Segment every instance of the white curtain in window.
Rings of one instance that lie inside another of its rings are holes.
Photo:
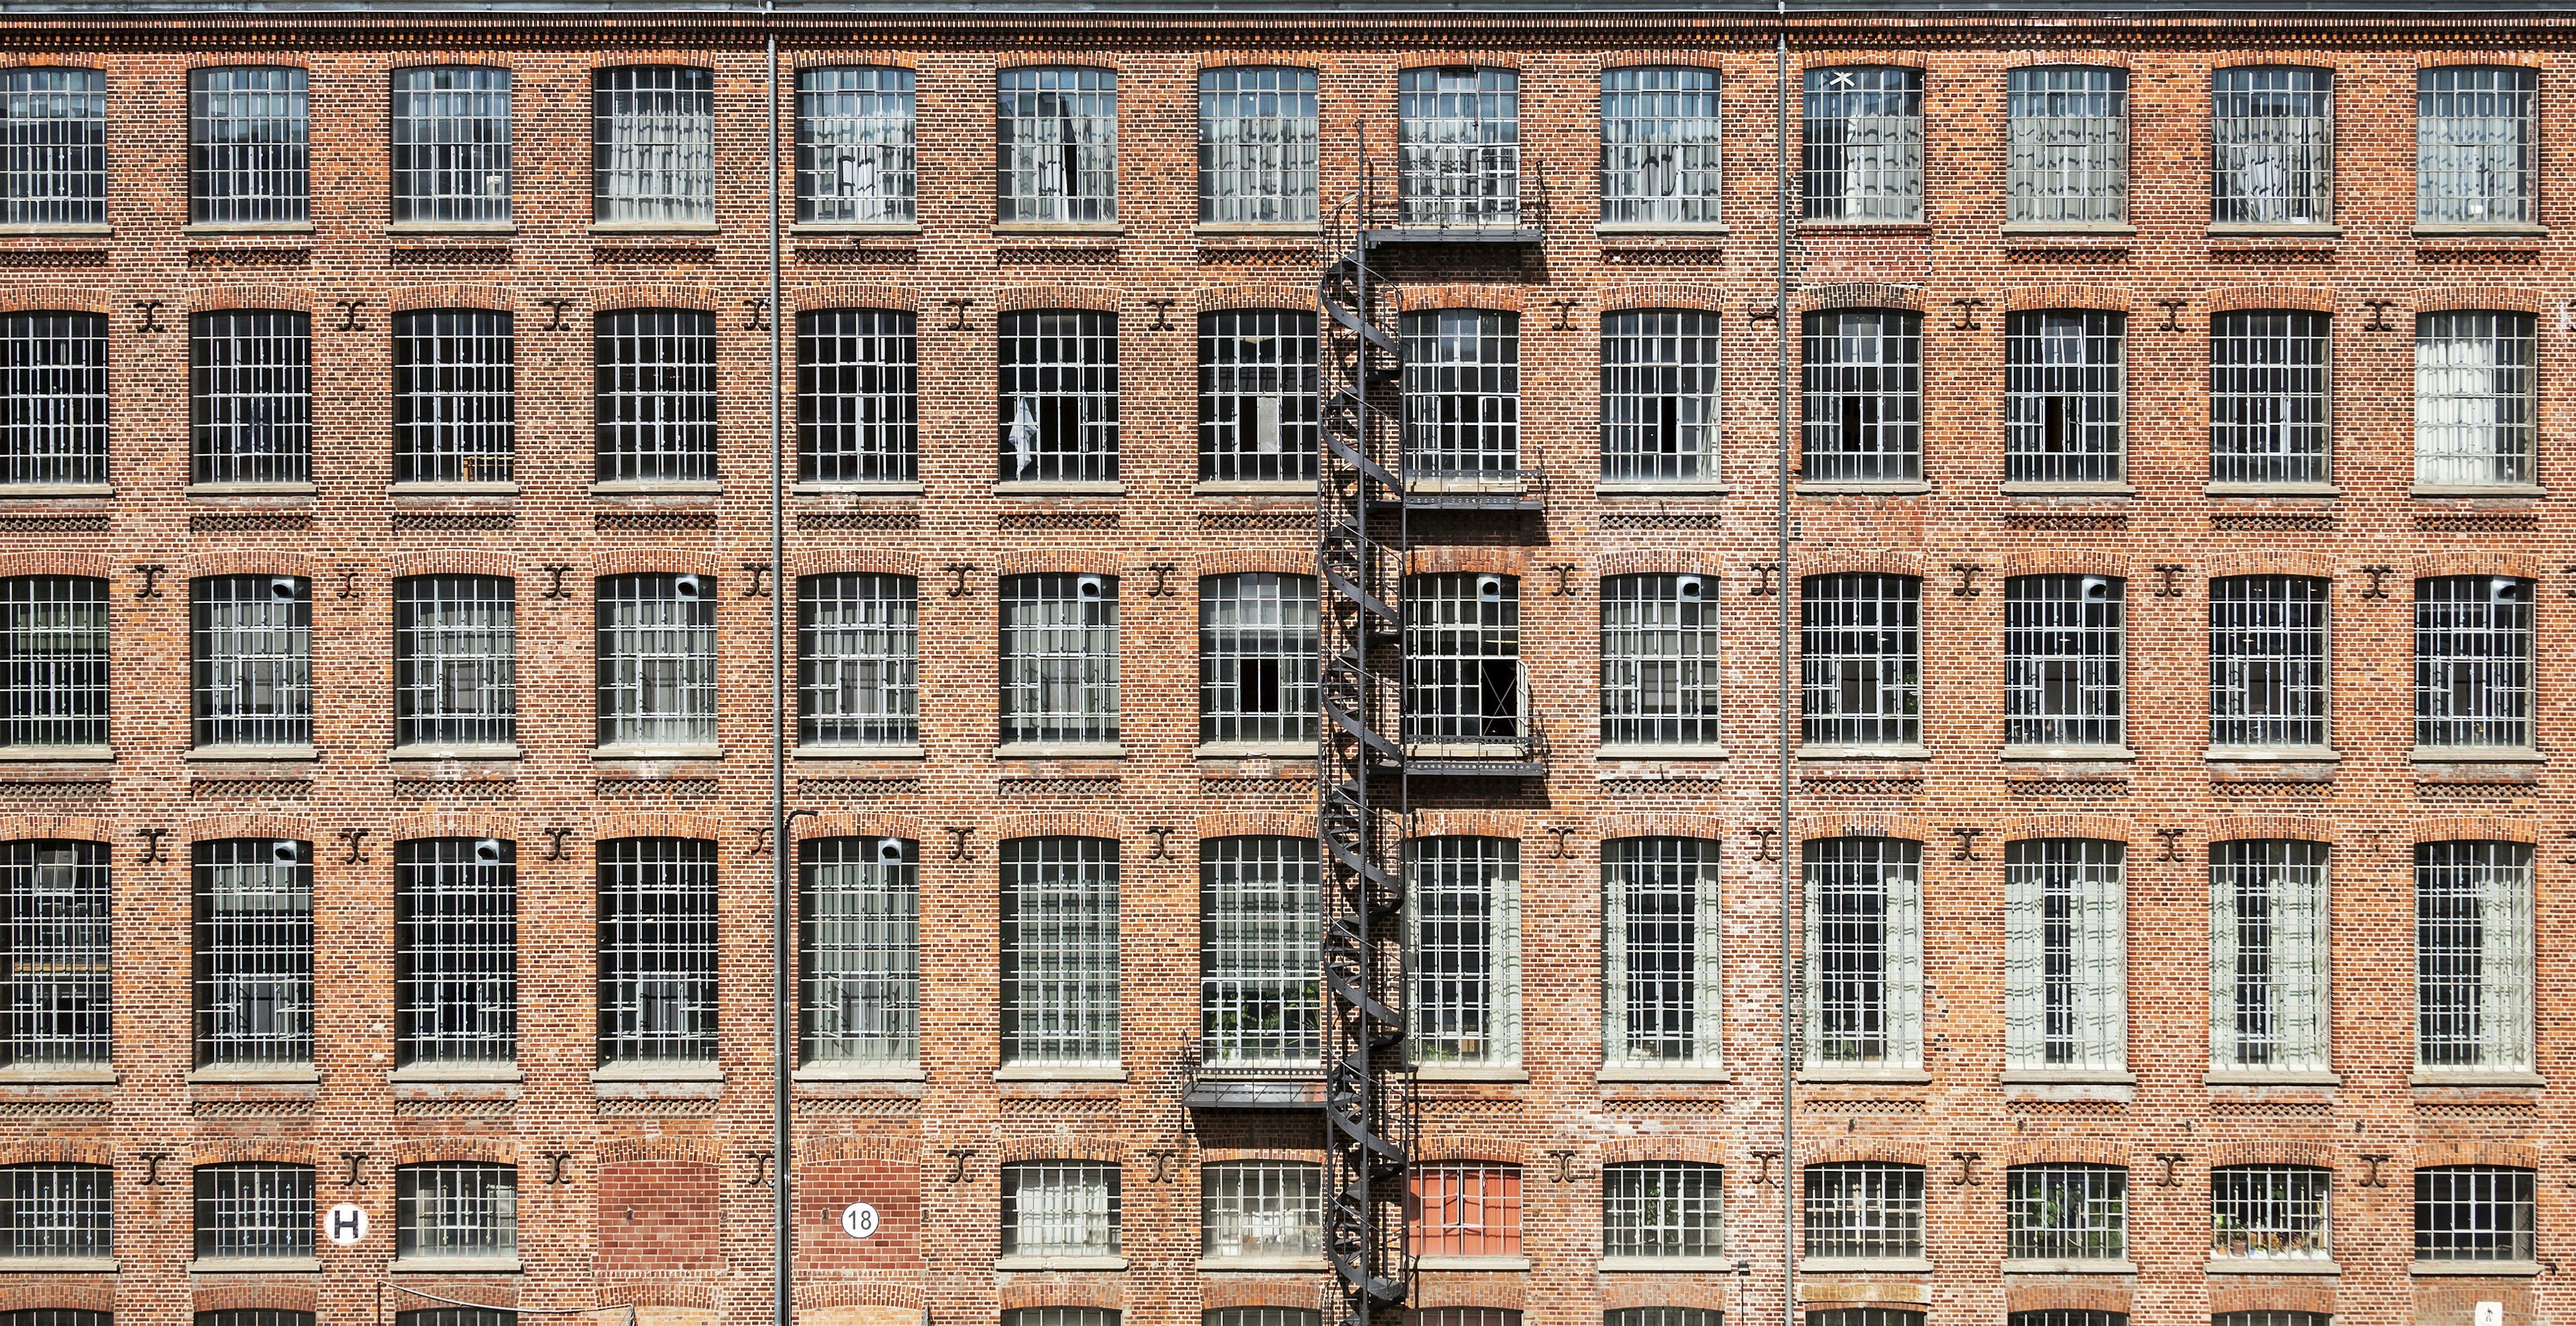
[[[2123,844],[2093,840],[2046,840],[2014,844],[2007,858],[2004,962],[2006,1063],[2012,1069],[2118,1070],[2125,1066],[2125,905]]]
[[[1805,871],[1805,1061],[1812,1066],[1919,1068],[1922,1061],[1922,956],[1918,842],[1891,839],[1847,838],[1811,844]]]
[[[2325,844],[2293,841],[2250,841],[2212,844],[2210,873],[2211,955],[2211,1068],[2218,1071],[2324,1072],[2330,1070],[2328,849]]]
[[[2480,485],[2493,483],[2498,466],[2504,383],[2498,343],[2493,337],[2427,334],[2418,337],[2416,348],[2416,474],[2418,484]]]

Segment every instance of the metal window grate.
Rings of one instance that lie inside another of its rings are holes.
[[[642,225],[711,225],[714,221],[714,143],[712,73],[707,69],[660,66],[605,68],[594,73],[594,213],[598,223]]]
[[[514,843],[505,839],[452,837],[401,841],[395,850],[397,1041],[402,1063],[511,1063],[517,1060],[517,903]]]
[[[1200,588],[1200,740],[1204,743],[1312,746],[1318,735],[1317,667],[1320,625],[1316,580],[1308,576],[1254,572],[1203,578]]]
[[[2007,1069],[2080,1068],[2116,1071],[2126,1065],[2126,973],[2125,844],[2095,839],[2041,839],[2013,842],[2006,850],[2004,986]]]
[[[1824,310],[1805,315],[1802,342],[1802,483],[1906,482],[1922,478],[1922,316],[1905,310]]]
[[[1322,1058],[1320,967],[1321,884],[1316,845],[1312,838],[1248,837],[1205,838],[1200,845],[1200,975],[1202,1018],[1202,1062],[1210,1066],[1315,1068]]]
[[[1318,341],[1314,313],[1294,310],[1250,309],[1202,313],[1199,320],[1199,401],[1200,479],[1225,483],[1312,483],[1317,475]]]
[[[1447,573],[1408,577],[1403,604],[1407,619],[1405,723],[1407,744],[1518,744],[1528,741],[1527,683],[1521,660],[1519,581],[1516,577],[1473,573]]]
[[[1511,227],[1519,223],[1521,169],[1517,72],[1509,69],[1426,68],[1405,69],[1399,76],[1399,188],[1401,221],[1407,225],[1443,227]]]
[[[2329,686],[2328,625],[2331,583],[2321,579],[2282,575],[2223,578],[2210,582],[2210,745],[2214,748],[2246,750],[2323,749],[2328,743]]]
[[[713,1062],[718,1054],[718,871],[715,842],[703,839],[629,838],[603,841],[597,847],[597,965],[598,1059],[601,1064]]]
[[[1317,1309],[1265,1305],[1260,1306],[1202,1310],[1200,1326],[1323,1326],[1321,1312]]]
[[[2125,475],[2125,316],[2115,312],[2033,311],[2012,313],[2007,324],[2006,480],[2029,483],[2112,483]]]
[[[1721,1309],[1662,1305],[1604,1310],[1602,1317],[1602,1326],[1724,1326],[1724,1315]]]
[[[2330,1254],[2329,1211],[2332,1171],[2325,1168],[2295,1165],[2244,1165],[2214,1168],[2211,1172],[2212,1256],[2221,1258],[2324,1261]]]
[[[2213,843],[2210,848],[2211,930],[2211,1068],[2219,1071],[2250,1068],[2292,1072],[2323,1072],[2329,1070],[2329,847],[2323,843],[2288,840],[2249,840]]]
[[[1017,482],[1108,482],[1118,478],[1119,422],[1117,315],[1085,311],[1026,311],[1004,314],[998,328],[1000,404],[1000,478]]]
[[[397,1176],[397,1256],[406,1259],[510,1258],[516,1255],[516,1169],[510,1165],[473,1162],[442,1162],[400,1166]]]
[[[1007,69],[998,72],[996,140],[1001,188],[996,219],[1002,223],[1108,224],[1117,221],[1117,77],[1114,71],[1094,68],[1046,67]]]
[[[505,224],[511,220],[511,100],[513,77],[508,69],[464,66],[394,70],[391,88],[391,219],[396,223]]]
[[[1685,310],[1634,310],[1603,315],[1601,351],[1601,432],[1602,478],[1609,481],[1711,483],[1720,479],[1720,317],[1716,313]]]
[[[462,575],[401,577],[394,585],[396,740],[397,747],[515,747],[515,582],[504,578]]]
[[[397,314],[393,322],[393,405],[395,481],[419,483],[493,483],[510,481],[515,476],[515,339],[512,313],[471,309],[436,309]]]
[[[288,225],[308,222],[309,138],[306,70],[298,67],[201,68],[190,72],[190,223],[213,225]]]
[[[513,1309],[483,1306],[441,1306],[400,1311],[395,1314],[393,1326],[518,1326],[518,1313]]]
[[[1717,580],[1697,575],[1636,575],[1605,578],[1601,583],[1601,743],[1606,746],[1716,746],[1722,744],[1721,661]]]
[[[1046,574],[1008,577],[1003,581],[1001,611],[1001,742],[1113,743],[1119,740],[1119,645],[1116,578],[1092,575]]]
[[[2127,1172],[2122,1168],[2100,1165],[2020,1165],[2008,1169],[2006,1199],[2006,1259],[2083,1260],[2117,1260],[2125,1255]]]
[[[840,308],[805,311],[798,316],[797,407],[800,479],[816,483],[912,483],[918,480],[918,378],[916,313],[900,310]]]
[[[266,1308],[237,1308],[197,1312],[193,1318],[194,1326],[315,1326],[315,1314],[308,1311]]]
[[[1522,469],[1520,441],[1520,346],[1518,313],[1445,308],[1401,315],[1406,480],[1517,479]]]
[[[2128,210],[2128,71],[2116,68],[2057,66],[2009,70],[2007,87],[2009,221],[2017,223],[2098,224],[2126,222]]]
[[[2123,581],[2108,577],[2076,575],[2017,576],[2007,582],[2005,612],[2006,746],[2117,747],[2124,743],[2125,650]]]
[[[1203,1258],[1315,1258],[1323,1255],[1321,1166],[1305,1162],[1256,1160],[1205,1164],[1200,1169]]]
[[[0,1260],[39,1258],[104,1258],[114,1255],[113,1234],[112,1171],[105,1165],[35,1163],[0,1166]]]
[[[1722,1167],[1712,1164],[1662,1161],[1605,1165],[1603,1169],[1602,1228],[1603,1257],[1713,1257],[1722,1253]]]
[[[1602,146],[1601,221],[1605,224],[1654,225],[1712,225],[1721,221],[1722,141],[1718,71],[1703,66],[1611,69],[1602,74],[1601,134]]]
[[[2449,576],[2416,581],[2415,647],[2416,743],[2420,747],[2528,749],[2535,745],[2532,724],[2534,645],[2532,582],[2508,577]]]
[[[298,840],[217,839],[196,844],[194,871],[196,1065],[202,1068],[312,1063],[313,1056],[314,934],[310,844]]]
[[[915,72],[909,69],[859,66],[802,70],[798,75],[797,160],[797,221],[803,225],[900,226],[915,222],[917,186]]]
[[[2505,1072],[2532,1071],[2534,960],[2532,850],[2528,844],[2489,841],[2419,843],[2415,850],[2417,1023],[2417,1063],[2423,1067]]]
[[[799,584],[800,745],[812,747],[880,747],[913,745],[919,741],[916,577],[852,573],[805,577]]]
[[[1523,1312],[1518,1309],[1472,1306],[1453,1306],[1449,1307],[1403,1309],[1400,1316],[1401,1326],[1523,1326]]]
[[[717,741],[717,678],[716,587],[711,576],[642,573],[602,578],[597,582],[597,740],[602,747],[704,747]]]
[[[1811,841],[1804,847],[1805,1063],[1913,1067],[1921,1063],[1922,979],[1920,843],[1900,838],[1843,837]]]
[[[1003,843],[1000,909],[1001,993],[1001,1059],[1007,1065],[1114,1065],[1119,1061],[1121,1013],[1119,844],[1113,839],[1069,837],[1015,838]]]
[[[2211,1326],[2333,1326],[2333,1317],[2326,1313],[2279,1309],[2252,1310],[2215,1314],[2210,1319]]]
[[[2250,67],[2215,70],[2212,76],[2213,222],[2240,224],[2327,224],[2333,220],[2333,156],[2332,71],[2312,68]]]
[[[2011,1312],[2007,1318],[2007,1326],[2129,1326],[2130,1316],[2127,1312],[2097,1309],[2058,1308]]]
[[[1505,1065],[1518,1063],[1521,1049],[1519,843],[1512,839],[1472,837],[1427,837],[1407,842],[1409,950],[1405,962],[1413,983],[1411,1058],[1415,1063]]]
[[[1923,219],[1924,158],[1923,71],[1915,68],[1846,67],[1809,69],[1804,77],[1803,214],[1809,220],[1858,222],[1916,222]]]
[[[1805,1315],[1805,1326],[1924,1326],[1925,1314],[1919,1310],[1873,1307],[1852,1307],[1808,1311]]]
[[[1720,961],[1722,926],[1719,842],[1713,839],[1644,837],[1607,840],[1601,844],[1603,893],[1603,1038],[1605,1063],[1614,1066],[1692,1065],[1714,1067],[1721,1059],[1724,997]]]
[[[2418,75],[2417,220],[2437,224],[2514,224],[2531,222],[2536,168],[2537,70],[2511,67],[2448,67],[2421,70]]]
[[[711,481],[717,478],[717,406],[715,317],[709,312],[684,309],[630,309],[599,313],[595,318],[594,419],[596,477],[603,481]]]
[[[110,665],[108,583],[100,579],[64,575],[0,579],[0,748],[28,751],[47,749],[103,747],[108,743]]]
[[[2535,1175],[2531,1169],[2465,1165],[2421,1168],[2415,1171],[2414,1258],[2419,1261],[2458,1262],[2530,1262],[2535,1260]]]
[[[0,224],[15,226],[98,226],[106,224],[107,85],[103,71],[75,68],[24,67],[0,71]]]
[[[2280,485],[2324,483],[2329,477],[2331,343],[2329,314],[2295,311],[2243,311],[2214,314],[2211,327],[2210,404],[2211,411],[2210,480],[2215,483]]]
[[[310,317],[306,313],[277,310],[227,310],[195,314],[191,320],[191,481],[197,483],[301,483],[310,480],[312,389]]]
[[[800,851],[803,914],[801,988],[805,1058],[808,1063],[910,1065],[919,1060],[920,960],[918,845],[913,839],[833,837],[805,841]]]
[[[1523,1201],[1521,1168],[1517,1165],[1487,1162],[1465,1162],[1448,1164],[1416,1164],[1409,1173],[1404,1223],[1413,1256],[1520,1256],[1523,1251]]]
[[[1001,1326],[1120,1326],[1122,1315],[1118,1309],[1066,1306],[1046,1306],[1042,1307],[1006,1309],[1000,1315]]]
[[[1199,76],[1199,221],[1219,225],[1311,225],[1318,221],[1319,126],[1316,71],[1302,68],[1229,67],[1202,71]]]
[[[101,1066],[111,1063],[111,884],[109,851],[105,843],[68,840],[22,840],[0,844],[0,900],[7,908],[0,935],[7,948],[0,956],[0,990],[5,990],[6,1038],[0,1045],[0,1066],[15,1068]]]
[[[1914,1165],[1858,1162],[1803,1166],[1803,1255],[1810,1258],[1882,1259],[1922,1257],[1925,1217],[1924,1170]]]
[[[1114,1256],[1120,1252],[1120,1171],[1116,1165],[1069,1160],[1046,1160],[1005,1164],[1002,1170],[1001,1203],[1002,1226],[1001,1254],[1005,1256]]]
[[[2416,346],[2416,483],[2429,486],[2493,486],[2531,483],[2537,419],[2536,319],[2526,312],[2458,311],[2418,315]]]
[[[108,320],[102,314],[71,312],[23,312],[0,315],[0,484],[104,484],[109,476]]]
[[[0,1312],[0,1326],[113,1326],[113,1315],[111,1311],[65,1308],[23,1308]],[[196,1320],[202,1322],[206,1314],[199,1314]]]
[[[201,1165],[194,1170],[195,1257],[208,1260],[310,1259],[314,1256],[317,1221],[314,1192],[314,1169],[303,1165],[260,1163]]]
[[[1887,747],[1919,745],[1921,694],[1920,582],[1916,578],[1871,573],[1806,577],[1802,589],[1803,744],[1820,747]]]

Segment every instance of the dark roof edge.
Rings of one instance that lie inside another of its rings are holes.
[[[1789,0],[1783,5],[1757,0],[1391,0],[986,0],[880,0],[860,5],[844,0],[707,0],[639,6],[614,0],[406,0],[393,6],[359,0],[12,0],[4,18],[67,17],[98,19],[186,16],[357,17],[396,20],[417,16],[453,19],[461,15],[591,17],[632,25],[678,20],[777,18],[874,22],[908,17],[1073,18],[1107,16],[1220,22],[1236,18],[1296,16],[1414,19],[1454,17],[1547,19],[1572,16],[1760,19],[1783,12],[1803,20],[1921,15],[1952,19],[2019,18],[2060,14],[2086,19],[2221,17],[2230,15],[2467,18],[2487,16],[2560,16],[2572,13],[2567,0],[2139,0]]]

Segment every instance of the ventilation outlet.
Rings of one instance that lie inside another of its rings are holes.
[[[1679,578],[1677,584],[1677,592],[1681,601],[1687,603],[1700,603],[1704,598],[1704,583],[1702,577],[1694,575],[1686,575]]]
[[[2112,582],[2106,577],[2085,577],[2081,582],[2081,595],[2084,600],[2090,602],[2100,602],[2110,598]]]
[[[272,846],[272,857],[275,864],[292,866],[300,863],[303,856],[303,844],[293,840],[276,840]]]
[[[2523,581],[2505,577],[2498,577],[2490,581],[2490,592],[2493,600],[2502,603],[2521,602],[2524,598],[2526,593]]]
[[[297,596],[298,581],[291,577],[276,577],[271,579],[269,589],[272,599],[281,602],[292,602]]]
[[[1105,583],[1104,578],[1096,575],[1086,575],[1078,578],[1076,587],[1078,597],[1085,601],[1099,601],[1104,597]]]
[[[901,840],[893,838],[884,838],[877,845],[877,857],[882,865],[895,866],[902,864],[904,856],[904,848]]]
[[[1478,597],[1481,601],[1489,603],[1499,603],[1503,596],[1503,577],[1489,575],[1479,577],[1477,584]]]
[[[474,848],[475,858],[478,863],[488,865],[498,864],[502,859],[502,845],[499,839],[486,838],[477,841]]]
[[[701,597],[704,589],[701,577],[694,575],[683,575],[676,578],[674,583],[676,595],[683,599],[695,600]]]

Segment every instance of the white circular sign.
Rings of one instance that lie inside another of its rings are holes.
[[[339,1246],[351,1246],[366,1238],[369,1228],[369,1218],[365,1210],[353,1204],[339,1204],[329,1209],[324,1218],[324,1228],[331,1241]]]
[[[844,1209],[841,1215],[841,1226],[848,1236],[857,1240],[863,1240],[872,1236],[878,1229],[879,1217],[877,1210],[867,1202],[854,1202]]]

